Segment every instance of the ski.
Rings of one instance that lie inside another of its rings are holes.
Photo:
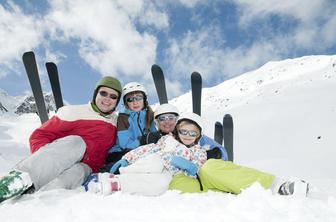
[[[157,93],[159,99],[159,103],[162,104],[168,103],[168,100],[166,88],[164,75],[162,70],[159,65],[154,64],[151,68],[152,75]]]
[[[56,106],[56,110],[63,106],[63,101],[62,96],[59,79],[58,72],[58,70],[56,64],[52,62],[48,62],[44,65],[46,65],[46,67],[50,82],[54,98]]]
[[[192,98],[193,112],[199,115],[201,115],[201,103],[202,85],[202,79],[201,75],[197,72],[193,72],[191,75],[191,80]]]
[[[222,145],[223,141],[223,127],[222,123],[221,123],[217,121],[215,124],[214,136],[214,140],[218,143]]]
[[[48,120],[49,119],[47,110],[45,104],[44,98],[41,85],[39,76],[36,62],[34,53],[31,51],[29,52],[25,52],[22,57],[23,61],[27,74],[32,91],[35,99],[37,110],[40,120],[42,124]]]
[[[224,146],[227,152],[229,161],[233,161],[234,157],[233,146],[233,120],[231,115],[230,114],[226,114],[223,119],[223,130]]]

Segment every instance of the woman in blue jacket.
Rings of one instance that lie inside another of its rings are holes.
[[[148,135],[153,132],[156,132],[157,130],[155,126],[153,115],[154,114],[150,106],[148,105],[146,89],[143,85],[137,82],[131,82],[126,84],[122,90],[124,106],[126,108],[119,113],[117,124],[117,143],[111,148],[110,153],[107,159],[107,165],[103,171],[109,170],[109,168],[125,154],[129,151],[134,149],[142,145],[148,144]]]

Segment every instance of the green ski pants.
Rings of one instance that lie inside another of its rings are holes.
[[[224,161],[220,159],[209,159],[201,168],[199,172],[199,177],[204,191],[212,190],[238,194],[244,189],[252,185],[253,183],[258,182],[266,189],[269,189],[271,186],[275,177],[273,175],[266,173],[250,168],[238,165],[228,161]],[[189,177],[183,174],[176,174],[173,178],[168,189],[173,190],[179,190],[183,192],[201,192],[201,187],[198,180],[194,178]]]

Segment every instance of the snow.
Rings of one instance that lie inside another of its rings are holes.
[[[5,221],[36,221],[141,221],[254,221],[334,221],[335,216],[336,199],[331,199],[327,201],[313,200],[308,201],[304,198],[294,198],[275,196],[264,190],[259,186],[253,186],[245,192],[238,196],[212,192],[205,194],[180,194],[176,192],[170,192],[158,197],[146,197],[129,195],[118,193],[108,196],[99,196],[88,193],[82,193],[75,191],[62,191],[56,190],[34,194],[33,197],[27,195],[15,204],[6,204],[0,207],[1,218],[6,218]]]
[[[234,121],[234,147],[236,163],[255,168],[286,178],[302,178],[311,183],[317,192],[310,198],[274,195],[255,184],[238,195],[211,192],[200,194],[181,194],[175,191],[169,191],[159,197],[148,197],[118,193],[107,196],[100,196],[77,190],[60,190],[46,191],[24,196],[17,200],[5,202],[0,205],[0,214],[1,222],[18,221],[69,221],[73,222],[102,221],[211,221],[336,221],[336,175],[335,171],[336,149],[336,123],[336,56],[308,56],[300,58],[269,62],[259,69],[222,83],[214,87],[203,90],[202,105],[202,116],[206,123],[205,131],[207,135],[212,136],[215,121],[220,121],[225,113],[231,113]],[[29,155],[28,140],[32,131],[40,125],[37,114],[26,114],[19,116],[11,114],[1,114],[0,119],[0,175],[4,174],[23,158]],[[182,112],[191,111],[191,103],[190,92],[170,101],[179,107]]]

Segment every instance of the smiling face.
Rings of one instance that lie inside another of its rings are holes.
[[[172,113],[165,113],[160,115],[156,118],[158,125],[159,131],[166,134],[173,132],[177,122],[177,115],[176,115]]]
[[[143,93],[139,92],[133,92],[135,93],[130,93],[125,96],[126,107],[131,110],[136,112],[141,111],[144,107],[144,97]]]
[[[112,111],[116,106],[118,99],[118,95],[119,95],[117,91],[113,89],[106,87],[103,86],[99,88],[95,99],[95,103],[99,110],[105,113],[108,113]]]
[[[184,121],[182,121],[177,127],[178,136],[180,140],[183,144],[187,146],[195,144],[196,140],[199,138],[200,134],[198,127],[194,124]]]

